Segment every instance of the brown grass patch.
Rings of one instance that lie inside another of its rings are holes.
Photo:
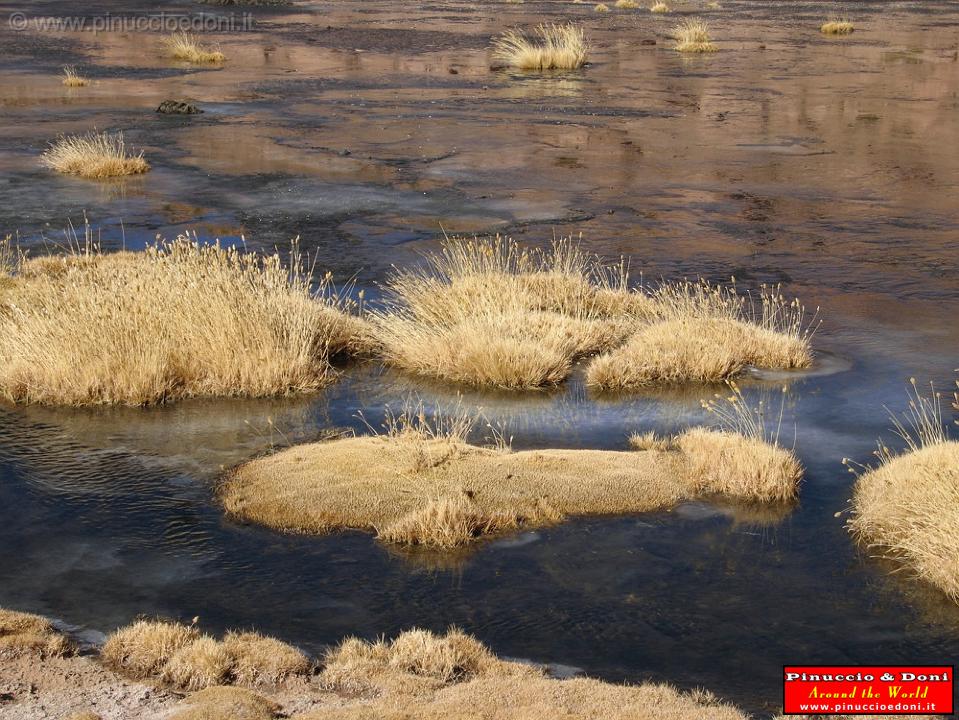
[[[515,30],[508,31],[497,38],[493,44],[493,59],[515,68],[530,70],[567,70],[580,68],[587,62],[590,48],[584,28],[571,24],[543,24],[536,27],[531,36]]]
[[[134,679],[144,679],[159,675],[170,660],[181,650],[197,641],[201,635],[196,628],[173,622],[144,620],[139,620],[129,626],[119,629],[109,636],[101,651],[100,658],[109,668]]]
[[[306,655],[296,648],[271,637],[249,632],[228,632],[224,639],[223,646],[231,661],[232,675],[238,683],[246,685],[272,685],[283,681],[292,676],[308,674],[312,667],[312,663]]]
[[[675,384],[689,382],[716,382],[734,377],[748,366],[779,369],[795,369],[809,367],[812,362],[811,342],[812,328],[806,321],[804,309],[797,301],[788,302],[776,288],[763,287],[757,297],[739,295],[734,288],[686,282],[664,284],[650,293],[652,319],[640,325],[624,344],[593,359],[587,369],[587,383],[603,389],[627,389],[658,384]]]
[[[383,640],[371,643],[349,638],[328,655],[321,679],[329,687],[351,695],[361,694],[373,699],[338,707],[325,708],[299,716],[297,720],[446,720],[450,718],[481,718],[485,720],[592,720],[599,717],[608,720],[745,720],[745,715],[705,693],[683,694],[665,685],[644,684],[637,686],[615,685],[584,678],[565,680],[549,679],[535,666],[500,660],[476,640],[452,628],[445,637],[421,630],[408,631],[390,642]]]
[[[670,12],[669,6],[664,2],[657,2],[651,6],[650,11],[654,13],[666,13]]]
[[[112,134],[108,132],[98,133],[94,131],[83,135],[58,137],[41,156],[41,164],[59,173],[75,175],[86,178],[95,179],[142,174],[151,169],[141,152],[137,154],[128,153],[123,138],[122,131]]]
[[[595,359],[588,382],[603,388],[629,388],[653,383],[725,379],[751,364],[775,368],[807,367],[811,362],[810,334],[799,303],[787,303],[776,288],[763,289],[758,299],[738,295],[734,287],[717,287],[702,283],[665,283],[654,289],[630,289],[624,265],[605,265],[570,241],[559,241],[547,250],[524,250],[511,240],[498,237],[490,240],[448,240],[440,253],[428,256],[424,268],[397,271],[388,282],[387,307],[372,314],[373,336],[381,356],[392,365],[420,374],[460,383],[527,390],[557,384],[568,378],[577,359],[605,351],[610,354]]]
[[[118,630],[109,637],[101,652],[101,659],[108,667],[136,679],[154,678],[182,690],[193,690],[234,683],[249,685],[275,685],[292,677],[311,673],[313,665],[309,658],[299,650],[274,638],[251,632],[228,632],[222,642],[201,634],[195,627],[173,622],[141,620]]]
[[[673,36],[676,41],[674,49],[680,52],[702,53],[715,52],[718,48],[712,43],[707,22],[699,19],[686,19],[673,28]]]
[[[232,667],[232,658],[222,644],[208,636],[203,636],[177,650],[162,667],[160,678],[165,682],[180,689],[191,691],[221,684],[227,679]]]
[[[324,657],[324,668],[319,680],[325,687],[350,694],[366,693],[380,686],[394,684],[396,680],[408,675],[434,682],[423,682],[420,687],[437,687],[450,683],[464,681],[509,665],[498,660],[480,641],[452,627],[445,636],[437,635],[427,630],[414,629],[402,633],[391,642],[381,640],[371,643],[355,638],[348,638]],[[407,689],[416,683],[408,683]]]
[[[271,720],[279,715],[280,706],[268,699],[243,688],[227,686],[213,686],[193,694],[184,701],[186,708],[174,714],[170,720]]]
[[[62,80],[62,84],[67,87],[83,87],[89,84],[88,79],[80,75],[73,66],[67,66],[63,68],[64,76]]]
[[[315,391],[333,380],[329,356],[351,347],[359,321],[348,317],[325,289],[311,290],[309,274],[295,257],[289,266],[276,254],[265,257],[181,238],[171,242],[162,241],[142,252],[102,254],[89,246],[72,254],[24,261],[0,294],[0,395],[12,401],[75,405],[113,404],[146,405],[197,396],[268,396]]]
[[[862,475],[856,482],[852,506],[853,513],[848,525],[853,534],[870,549],[899,563],[921,579],[932,583],[959,603],[959,442],[945,442],[897,457]]]
[[[65,636],[54,628],[50,622],[43,617],[27,613],[0,609],[0,659],[36,654],[42,657],[59,657],[73,652],[73,645]]]
[[[640,451],[548,450],[514,452],[503,446],[484,447],[468,444],[461,426],[454,432],[436,432],[423,417],[388,435],[344,438],[296,447],[251,461],[235,470],[219,490],[226,510],[232,516],[282,530],[323,533],[349,528],[373,531],[384,542],[452,548],[477,538],[518,528],[548,525],[572,515],[635,513],[667,508],[684,499],[716,494],[747,502],[783,502],[794,498],[802,470],[793,453],[761,438],[699,428],[687,431],[663,445]]]
[[[896,432],[906,444],[907,452],[898,456],[883,444],[877,452],[879,464],[862,472],[856,481],[848,529],[867,547],[899,563],[921,579],[937,587],[959,603],[959,443],[949,440],[942,421],[941,397],[933,390],[931,397],[924,397],[913,380],[909,408],[902,418],[893,417]]]
[[[606,13],[610,11],[609,6],[604,3],[600,3],[594,6],[594,11],[601,13]]]
[[[852,22],[843,18],[835,18],[827,21],[821,25],[820,30],[823,34],[838,35],[842,35],[851,34],[854,30],[854,26]]]
[[[195,64],[217,64],[225,61],[225,55],[218,50],[212,50],[201,44],[197,36],[184,32],[178,32],[165,39],[165,43],[167,50],[172,57]]]

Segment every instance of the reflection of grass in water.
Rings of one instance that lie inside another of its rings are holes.
[[[728,389],[726,384],[686,384],[644,388],[628,392],[597,392],[584,385],[580,371],[566,385],[548,392],[519,393],[486,388],[467,388],[409,375],[387,367],[370,364],[356,369],[343,384],[355,397],[370,422],[375,425],[382,423],[381,408],[386,405],[396,406],[411,396],[421,398],[429,410],[450,411],[461,405],[493,422],[519,448],[539,446],[625,448],[630,434],[652,431],[662,434],[673,434],[694,424],[710,420],[702,407],[703,402]],[[803,379],[801,374],[794,378],[769,380],[745,376],[737,382],[749,403],[779,406],[777,398],[781,390]],[[480,424],[469,437],[473,443],[486,440],[486,425]],[[794,414],[797,395],[789,391],[784,399],[790,417]]]
[[[163,475],[188,475],[204,481],[221,473],[223,469],[287,444],[317,440],[333,425],[324,396],[310,398],[243,400],[194,400],[173,406],[146,410],[126,408],[76,409],[30,406],[11,408],[0,416],[3,440],[0,444],[0,458],[22,468],[28,481],[51,492],[79,494],[94,492],[111,496],[141,491],[141,482],[116,481],[125,475],[139,478],[147,467]]]

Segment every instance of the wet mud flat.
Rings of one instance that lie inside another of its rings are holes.
[[[437,406],[455,402],[456,390],[374,367],[346,368],[343,381],[315,397],[273,402],[197,402],[150,411],[63,411],[46,408],[5,408],[2,445],[3,545],[20,551],[0,554],[0,602],[106,631],[142,612],[206,619],[219,628],[249,624],[318,649],[352,632],[371,637],[415,625],[461,624],[503,655],[565,663],[610,680],[654,679],[707,688],[757,713],[775,710],[782,662],[940,662],[959,653],[959,610],[860,553],[841,526],[853,479],[840,463],[846,455],[865,462],[888,423],[882,408],[905,405],[904,382],[913,376],[950,388],[956,363],[959,239],[954,200],[959,183],[957,11],[951,3],[858,3],[846,9],[857,29],[849,38],[825,38],[817,30],[833,4],[725,2],[719,11],[687,2],[665,17],[639,10],[594,14],[591,4],[434,2],[412,6],[358,1],[255,8],[170,3],[165,12],[253,12],[253,32],[211,34],[229,60],[220,68],[196,68],[165,59],[155,34],[0,32],[0,234],[14,233],[37,254],[86,212],[108,248],[133,247],[188,229],[251,247],[283,247],[297,234],[320,266],[374,295],[391,264],[409,264],[447,233],[508,233],[533,244],[580,232],[585,248],[609,256],[627,255],[635,275],[736,279],[744,288],[772,282],[824,312],[814,343],[823,358],[840,358],[843,371],[789,382],[787,422],[808,472],[797,511],[774,521],[739,517],[700,502],[655,516],[579,521],[489,544],[455,563],[390,551],[355,533],[316,539],[281,536],[224,521],[212,491],[222,470],[287,440],[271,436],[270,417],[288,438],[313,439],[330,426],[363,429],[356,411],[377,423],[383,407],[415,392]],[[594,394],[575,381],[557,392],[513,395],[468,391],[465,401],[510,424],[515,446],[621,448],[632,430],[669,431],[693,422],[713,387],[678,393]],[[589,67],[565,74],[490,70],[489,39],[508,27],[569,19],[585,24],[595,44]],[[154,170],[127,181],[94,182],[52,175],[37,160],[49,139],[94,128],[123,130],[128,143],[143,148]],[[685,16],[706,17],[720,52],[691,59],[673,51],[668,33]],[[205,113],[188,117],[161,117],[154,108],[170,97],[192,99]],[[63,89],[58,73],[70,63],[95,81],[88,88]],[[29,14],[67,17],[78,12],[69,2],[37,2]],[[115,3],[85,3],[85,14],[121,13]],[[122,12],[154,13],[157,4],[129,1]],[[23,8],[6,1],[0,17]]]

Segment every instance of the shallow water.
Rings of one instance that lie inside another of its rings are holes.
[[[252,625],[317,651],[347,634],[391,634],[410,626],[462,625],[501,654],[567,665],[612,680],[655,679],[708,688],[758,714],[778,709],[782,663],[948,663],[959,655],[959,607],[858,552],[842,526],[853,479],[840,460],[865,462],[889,424],[882,406],[905,407],[908,377],[950,389],[958,366],[959,228],[954,204],[959,189],[957,11],[952,3],[856,3],[852,38],[823,38],[815,31],[831,4],[729,2],[708,16],[722,51],[708,58],[682,58],[667,48],[672,18],[620,10],[598,18],[588,6],[529,1],[522,5],[439,3],[420,8],[360,1],[304,4],[294,12],[259,11],[259,31],[219,38],[230,61],[220,70],[195,70],[158,58],[156,37],[131,34],[39,36],[0,30],[8,50],[0,60],[0,230],[15,233],[38,253],[86,210],[107,247],[135,247],[185,229],[265,249],[299,236],[321,266],[373,293],[392,263],[409,263],[447,232],[509,232],[533,243],[571,232],[597,253],[628,256],[635,274],[735,278],[746,288],[773,281],[820,313],[817,370],[798,377],[770,374],[744,382],[747,394],[777,403],[786,385],[784,435],[808,468],[799,506],[784,517],[764,517],[697,502],[657,515],[583,520],[490,543],[455,559],[387,549],[360,532],[317,538],[286,536],[225,521],[213,497],[222,470],[274,446],[315,438],[332,428],[364,429],[413,393],[432,406],[467,405],[506,427],[516,447],[624,447],[631,431],[668,432],[703,420],[699,406],[714,388],[612,396],[591,394],[577,379],[555,392],[507,395],[430,384],[367,364],[344,368],[341,381],[315,397],[270,401],[195,401],[153,410],[68,410],[6,407],[0,418],[0,605],[41,612],[82,628],[107,631],[141,613],[200,618],[209,630]],[[569,17],[586,22],[597,46],[592,67],[570,74],[530,76],[488,70],[487,38],[506,26]],[[125,129],[127,140],[145,148],[154,171],[127,182],[95,183],[50,175],[36,164],[48,138],[93,127]],[[161,99],[192,96],[208,111],[197,118],[163,118],[152,112]],[[90,88],[68,92],[55,76],[66,57],[99,81]],[[38,15],[68,15],[67,3],[32,3]],[[19,7],[0,1],[0,17]]]

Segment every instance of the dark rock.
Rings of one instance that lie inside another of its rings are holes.
[[[185,115],[202,113],[203,111],[194,104],[186,101],[168,100],[164,100],[155,111],[164,114],[178,114]]]

